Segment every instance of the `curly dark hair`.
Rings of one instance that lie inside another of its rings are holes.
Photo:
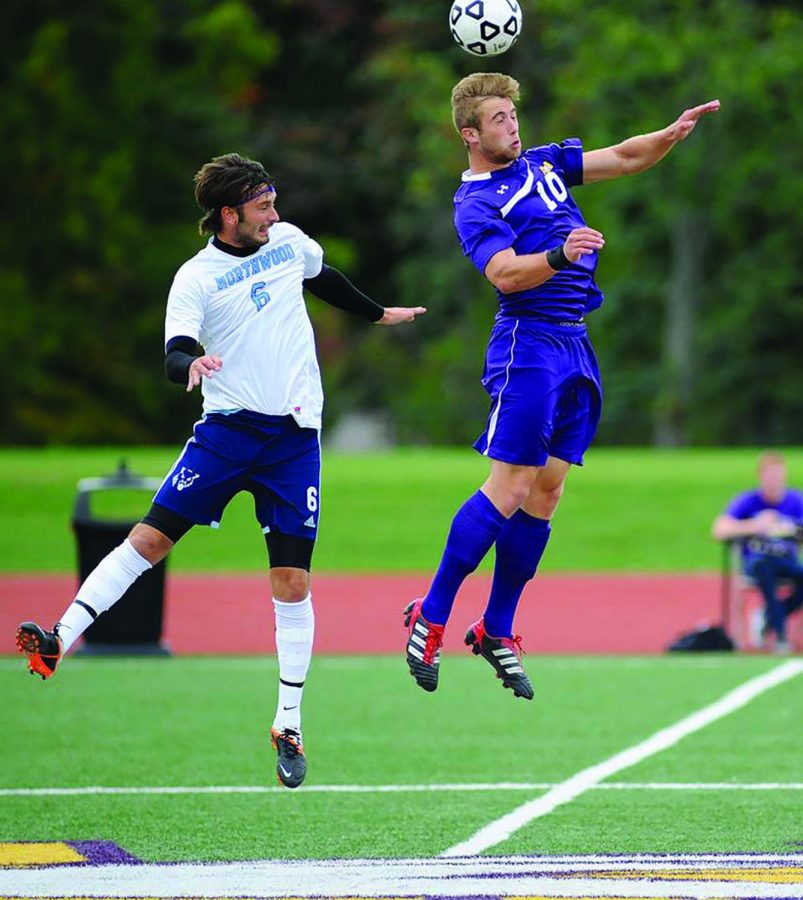
[[[214,158],[200,168],[194,177],[196,202],[205,213],[198,222],[199,231],[202,235],[207,233],[216,234],[222,229],[221,211],[223,207],[236,207],[246,202],[254,192],[261,187],[272,183],[273,179],[260,163],[236,153],[229,153]]]

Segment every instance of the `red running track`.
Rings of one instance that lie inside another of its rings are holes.
[[[719,576],[713,573],[681,575],[541,575],[527,587],[515,622],[528,653],[659,653],[681,632],[703,623],[719,620]],[[176,654],[259,654],[273,651],[273,619],[267,575],[174,575],[168,571],[163,637]],[[400,611],[412,599],[427,590],[429,575],[352,576],[316,575],[312,583],[316,615],[316,653],[399,653],[405,640]],[[74,595],[76,580],[69,576],[18,576],[0,577],[0,653],[14,653],[14,633],[18,622],[29,619],[51,626]],[[462,586],[444,644],[445,651],[463,651],[462,638],[465,628],[481,614],[490,584],[489,576],[474,575]]]

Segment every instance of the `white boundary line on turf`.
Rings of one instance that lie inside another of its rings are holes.
[[[559,806],[569,802],[607,778],[677,744],[682,739],[742,707],[768,690],[800,674],[803,670],[803,661],[790,661],[746,682],[726,694],[719,700],[703,708],[672,725],[657,732],[645,740],[591,767],[584,769],[539,797],[526,803],[480,829],[469,838],[443,851],[440,857],[467,856],[479,854],[499,844],[535,819],[546,815]]]
[[[272,794],[287,795],[287,788],[262,785],[245,786],[100,786],[33,788],[0,788],[0,797],[132,795]],[[294,795],[310,793],[350,793],[359,794],[392,793],[465,792],[486,792],[549,790],[559,786],[555,783],[500,782],[496,783],[469,783],[370,785],[306,785],[294,791]],[[803,791],[803,782],[736,783],[732,782],[694,783],[651,782],[608,782],[588,786],[593,790],[719,791],[724,790],[757,791]]]
[[[700,900],[753,898],[801,900],[801,881],[779,882],[773,879],[779,867],[792,867],[794,879],[803,858],[800,854],[689,855],[607,856],[553,856],[369,859],[312,859],[125,865],[27,867],[2,871],[2,896],[10,898],[50,897],[55,898],[246,898],[329,897],[418,898],[430,896],[461,898],[482,896],[547,897],[565,900],[574,897],[616,898],[681,897]]]
[[[802,898],[800,881],[779,882],[772,880],[779,867],[792,867],[795,878],[801,855],[782,857],[766,854],[721,856],[552,857],[466,857],[455,859],[344,859],[256,860],[251,862],[73,866],[3,870],[3,897],[104,898],[189,897],[199,898],[354,897],[438,897],[495,896],[571,898],[576,897],[617,898],[654,898],[679,897],[712,900]]]

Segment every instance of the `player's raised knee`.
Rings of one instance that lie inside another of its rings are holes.
[[[159,530],[147,524],[139,523],[131,531],[128,539],[133,547],[142,557],[153,565],[162,560],[169,552],[173,546],[174,542]]]

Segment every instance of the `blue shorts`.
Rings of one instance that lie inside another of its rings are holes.
[[[543,466],[550,456],[582,466],[583,456],[593,440],[601,415],[602,393],[598,364],[584,325],[574,326],[553,324],[534,319],[499,317],[492,331],[486,357],[483,384],[492,401],[486,429],[473,445],[477,451],[493,459],[516,465]]]
[[[301,428],[291,416],[271,416],[245,411],[227,415],[212,413],[195,425],[193,435],[154,497],[154,501],[197,524],[218,526],[226,506],[239,491],[248,491],[254,496],[256,517],[264,533],[276,529],[284,534],[316,539],[319,512],[320,468],[320,446],[318,430],[310,428]]]

